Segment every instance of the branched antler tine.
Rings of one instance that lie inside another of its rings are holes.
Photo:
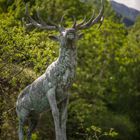
[[[45,21],[41,18],[39,11],[37,11],[37,18],[39,19],[40,23],[44,24],[45,25],[46,25]]]
[[[97,23],[102,23],[103,16],[104,10],[104,5],[101,10],[100,11],[100,12],[97,17],[93,20],[90,26],[91,26]]]
[[[80,27],[82,25],[86,22],[86,16],[85,16],[82,22],[76,25],[76,28]]]
[[[36,26],[37,25],[38,26],[36,21],[33,19],[31,17],[28,10],[28,5],[26,3],[26,7],[25,14],[29,19],[30,23],[29,23],[25,25],[32,25]]]
[[[25,14],[29,19],[30,23],[27,24],[30,25],[28,24],[32,25],[36,26],[37,25],[38,26],[39,25],[30,15],[28,9],[28,5],[26,3],[26,7]]]
[[[28,27],[28,28],[32,26],[32,24],[31,23],[27,23],[25,22],[25,18],[23,16],[22,20],[23,24],[27,27]]]
[[[65,18],[66,14],[62,14],[64,15],[62,16],[60,21],[60,25],[63,26],[64,16]]]
[[[25,13],[28,18],[29,18],[30,23],[26,24],[26,26],[31,26],[31,25],[39,28],[42,29],[54,30],[58,30],[59,29],[55,26],[53,26],[47,25],[45,22],[45,25],[39,23],[34,20],[30,15],[28,10],[28,6],[26,3],[26,8]]]
[[[91,18],[88,22],[83,25],[82,25],[77,29],[85,29],[90,27],[95,24],[100,23],[100,24],[99,28],[101,26],[103,17],[104,10],[104,6],[103,5],[97,17],[94,19],[94,13]]]
[[[98,25],[98,29],[101,27],[104,20],[104,16],[102,16],[100,22],[99,27]]]
[[[30,20],[30,17],[28,9],[28,5],[26,4],[25,10],[25,14]]]
[[[63,30],[65,29],[63,24],[64,18],[66,15],[67,14],[63,14],[60,20],[60,24],[59,25],[61,26],[59,27],[61,32]]]
[[[75,28],[76,26],[76,17],[74,15],[73,18],[74,22],[72,28]]]
[[[49,24],[53,25],[54,26],[58,27],[58,25],[54,22],[52,21],[50,17],[48,17],[48,20]]]
[[[85,26],[89,27],[87,26],[91,25],[92,21],[94,20],[95,15],[94,11],[92,15],[92,16],[87,23],[84,23],[86,24],[82,26],[85,27],[83,26],[87,27]]]

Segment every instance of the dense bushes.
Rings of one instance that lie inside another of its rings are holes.
[[[83,31],[84,35],[84,38],[78,42],[78,63],[76,80],[71,90],[71,97],[69,107],[68,125],[67,129],[68,137],[71,140],[84,139],[91,140],[95,139],[95,133],[104,135],[101,139],[109,139],[126,140],[139,139],[140,137],[139,131],[140,131],[139,103],[140,93],[139,76],[140,62],[140,36],[139,19],[133,27],[126,29],[124,25],[120,23],[117,18],[111,10],[107,2],[106,3],[105,20],[100,30],[95,26],[88,30]],[[33,29],[29,30],[25,29],[21,19],[24,15],[24,3],[21,1],[10,1],[2,0],[0,7],[1,14],[0,15],[0,74],[0,110],[1,114],[0,121],[0,138],[10,140],[12,139],[17,140],[17,120],[14,108],[17,96],[22,89],[45,71],[46,67],[57,58],[58,54],[59,44],[50,41],[48,37],[51,34],[56,34],[58,33]],[[32,14],[36,19],[35,10],[40,5],[40,13],[45,20],[49,14],[54,21],[58,22],[64,10],[67,14],[66,19],[67,20],[66,25],[71,25],[70,15],[75,14],[80,21],[83,17],[83,14],[91,15],[91,6],[73,0],[68,2],[62,0],[44,1],[32,0],[30,7]],[[33,135],[33,139],[48,140],[54,139],[54,132],[52,120],[50,111],[42,115],[37,130]],[[99,3],[94,3],[94,7],[99,6]]]

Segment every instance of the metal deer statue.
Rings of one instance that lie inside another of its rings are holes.
[[[37,124],[40,113],[48,109],[51,109],[55,127],[55,132],[56,140],[67,140],[66,133],[67,108],[69,97],[68,91],[72,84],[75,76],[76,67],[77,63],[77,51],[76,42],[83,34],[79,34],[79,30],[87,29],[94,25],[98,23],[101,25],[103,20],[103,15],[104,7],[102,6],[100,11],[97,17],[92,16],[87,22],[85,18],[81,23],[77,24],[75,17],[74,22],[72,28],[63,28],[63,16],[59,25],[52,23],[48,25],[38,15],[39,22],[35,21],[29,14],[28,10],[28,6],[26,4],[26,14],[29,22],[26,26],[33,26],[41,29],[50,30],[55,30],[59,32],[59,36],[50,36],[50,39],[60,42],[60,48],[59,55],[56,61],[49,65],[45,73],[38,78],[32,83],[23,90],[18,97],[16,104],[16,111],[18,116],[19,122],[19,140],[24,140],[24,136],[23,129],[25,123],[28,119],[28,125],[27,140],[31,140],[31,135]],[[57,106],[60,102],[59,107]]]

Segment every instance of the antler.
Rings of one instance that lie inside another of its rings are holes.
[[[78,24],[77,25],[75,20],[73,27],[74,28],[78,30],[86,29],[89,28],[95,24],[100,23],[99,28],[101,26],[104,18],[103,16],[104,10],[104,5],[102,5],[102,7],[97,17],[95,19],[94,16],[94,12],[91,18],[90,17],[89,21],[86,22],[86,16],[84,19],[81,23]]]
[[[26,24],[27,27],[34,26],[41,29],[54,30],[59,30],[60,32],[60,27],[57,25],[51,22],[52,25],[49,25],[43,21],[38,12],[37,16],[39,20],[39,22],[35,21],[30,15],[28,10],[28,6],[26,3],[26,7],[25,14],[29,20],[29,23]]]
[[[46,22],[45,23],[42,19],[39,14],[38,12],[37,15],[37,16],[39,20],[39,22],[35,21],[30,15],[28,10],[28,6],[26,3],[26,7],[25,14],[27,17],[29,21],[30,22],[26,24],[27,27],[34,26],[41,29],[54,30],[58,30],[60,33],[63,29],[64,31],[63,20],[65,15],[62,16],[60,23],[60,25],[56,25],[58,24],[51,22],[53,21],[49,21],[49,23],[52,25],[48,25]],[[74,22],[74,23],[72,27],[73,28],[77,29],[75,30],[80,30],[89,28],[95,24],[100,23],[99,27],[101,26],[104,18],[103,17],[104,10],[104,6],[102,3],[102,7],[97,17],[95,19],[94,16],[94,12],[91,18],[90,17],[89,21],[86,22],[86,16],[81,23],[77,24],[76,22],[76,18],[74,17],[73,16]]]

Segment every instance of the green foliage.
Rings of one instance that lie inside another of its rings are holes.
[[[134,26],[127,29],[120,22],[110,7],[109,3],[106,0],[105,5],[105,21],[100,29],[96,26],[84,31],[84,38],[78,42],[78,63],[76,80],[71,90],[72,95],[70,100],[68,122],[68,138],[71,140],[87,140],[108,139],[125,140],[140,139],[140,118],[139,116],[140,112],[139,108],[140,104],[140,77],[139,73],[140,67],[140,19],[138,18]],[[49,40],[48,35],[57,33],[48,32],[35,29],[27,30],[20,19],[24,16],[25,6],[22,0],[14,0],[8,1],[4,0],[0,0],[0,58],[0,112],[2,113],[0,119],[0,139],[4,140],[5,139],[17,139],[17,120],[14,109],[17,96],[22,89],[44,72],[47,66],[57,58],[58,54],[59,45]],[[46,22],[48,15],[54,21],[58,23],[63,13],[68,15],[64,18],[69,26],[72,22],[71,15],[75,15],[80,22],[85,14],[89,18],[92,13],[92,8],[96,9],[94,13],[97,13],[100,6],[100,1],[93,1],[93,7],[90,2],[89,4],[81,3],[77,0],[65,1],[67,0],[44,0],[33,0],[28,2],[30,3],[30,13],[36,20],[36,9],[39,9],[41,15]],[[47,112],[42,116],[37,130],[33,135],[33,140],[54,139],[54,132],[51,115]]]
[[[88,137],[87,140],[99,140],[103,138],[101,137],[105,138],[103,137],[112,137],[112,138],[117,136],[118,134],[119,133],[115,132],[113,128],[109,128],[111,129],[108,131],[102,132],[104,131],[100,128],[93,125],[89,128],[87,128]]]

